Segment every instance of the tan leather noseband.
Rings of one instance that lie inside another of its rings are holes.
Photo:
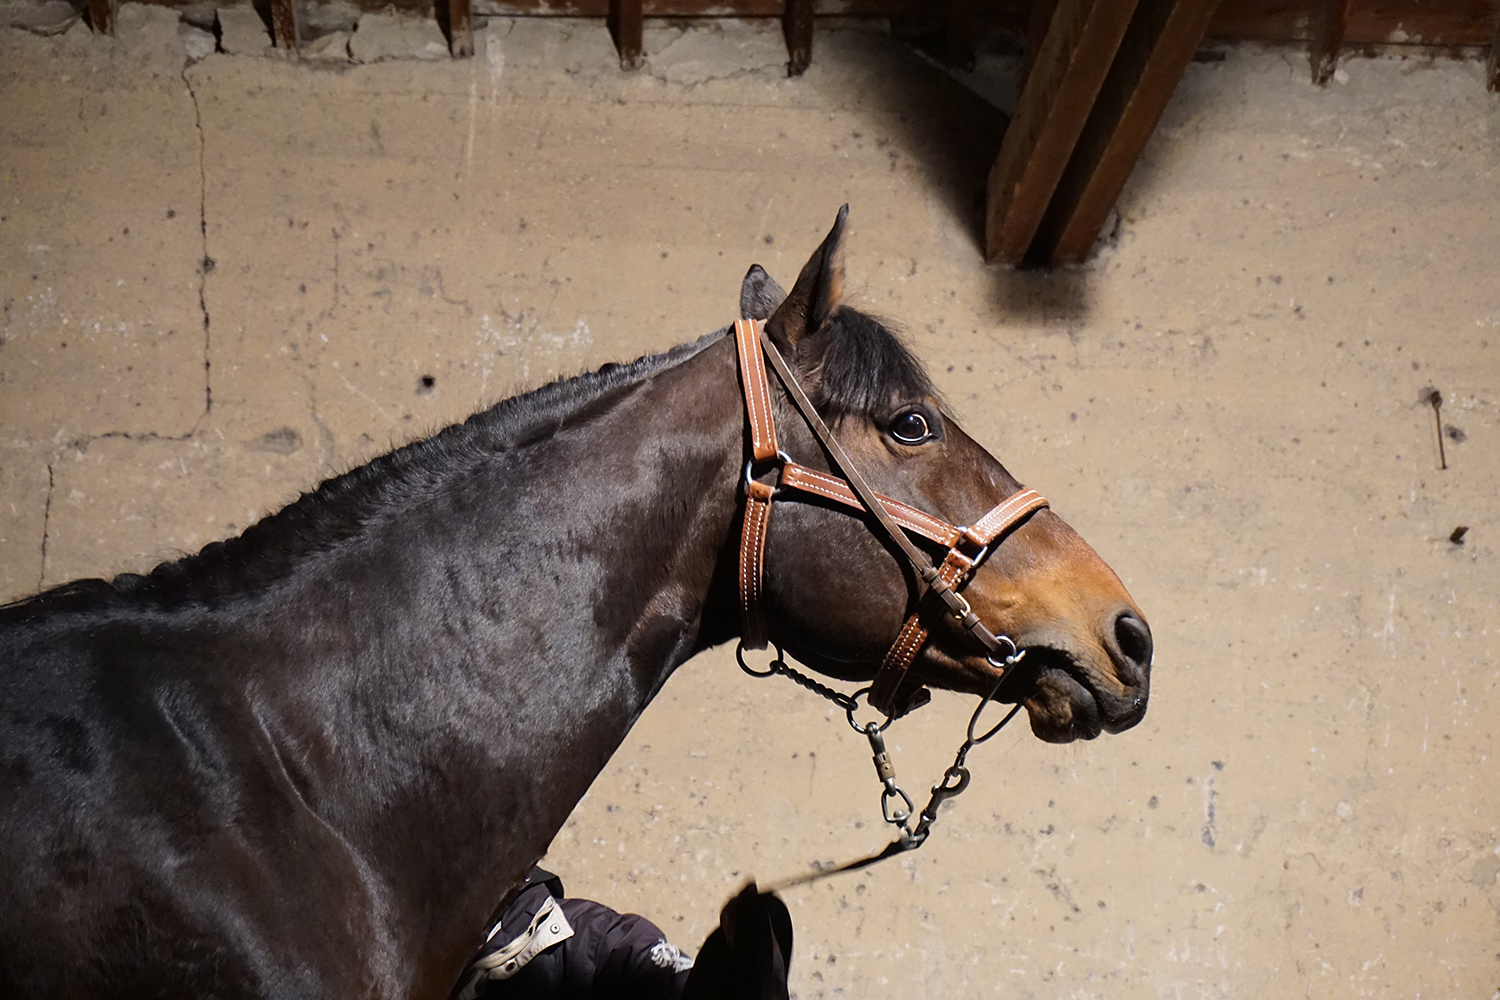
[[[934,593],[985,648],[990,663],[1004,672],[1019,650],[1011,639],[989,631],[959,592],[995,544],[1033,512],[1049,504],[1039,493],[1024,488],[999,503],[969,527],[959,527],[902,502],[874,493],[828,429],[758,320],[741,320],[734,323],[740,375],[750,429],[751,457],[745,469],[746,499],[739,566],[743,646],[754,649],[766,648],[769,638],[761,600],[764,572],[764,550],[774,496],[781,488],[802,491],[868,514],[904,555],[925,588],[873,680],[868,697],[869,704],[889,717],[897,717],[926,700],[926,689],[916,689],[898,698],[907,671],[930,633],[920,614],[921,602]],[[769,358],[792,401],[847,480],[831,476],[795,463],[778,448],[766,362]],[[924,537],[947,549],[940,563],[935,563],[907,537],[907,531]],[[772,465],[777,473],[773,484],[761,480]]]

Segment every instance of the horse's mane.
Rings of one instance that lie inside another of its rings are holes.
[[[240,535],[208,544],[197,553],[159,564],[147,574],[123,573],[109,580],[93,578],[68,582],[0,607],[0,625],[33,619],[52,612],[99,610],[128,605],[167,608],[193,604],[212,604],[216,599],[258,590],[282,578],[300,559],[350,538],[394,501],[420,493],[437,479],[441,470],[538,441],[554,433],[567,417],[601,398],[690,358],[726,334],[726,327],[695,341],[623,365],[616,363],[506,399],[428,437],[403,446],[334,477],[245,529]]]
[[[687,360],[727,334],[726,328],[660,354],[644,356],[627,365],[614,364],[507,399],[425,439],[410,443],[335,477],[245,529],[240,535],[208,544],[198,553],[160,564],[146,574],[123,573],[110,580],[82,578],[0,607],[0,625],[36,620],[48,614],[143,606],[164,609],[213,604],[223,598],[260,591],[283,578],[300,560],[355,536],[365,524],[395,504],[427,491],[446,471],[553,435],[567,417],[614,392]],[[840,308],[829,323],[842,329],[828,341],[810,385],[814,400],[831,420],[886,407],[893,395],[931,395],[934,389],[921,365],[889,330],[873,319],[850,308]]]

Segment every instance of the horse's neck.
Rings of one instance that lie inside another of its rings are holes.
[[[335,765],[323,786],[330,815],[406,893],[451,893],[445,904],[482,922],[494,892],[537,858],[673,668],[699,648],[717,566],[734,518],[743,433],[732,350],[727,341],[581,410],[541,441],[435,477],[420,499],[389,515],[285,593],[281,616],[303,615],[310,601],[321,609],[318,636],[340,636],[343,647],[316,651],[328,674],[310,688],[340,720],[331,729],[358,732],[328,755]],[[383,789],[383,798],[357,793],[337,802],[340,779]]]

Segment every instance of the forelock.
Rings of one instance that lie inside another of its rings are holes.
[[[814,374],[812,398],[829,420],[855,414],[872,416],[884,410],[895,399],[936,396],[935,389],[924,367],[893,332],[873,318],[850,308],[842,307],[831,316],[820,338],[827,338]]]

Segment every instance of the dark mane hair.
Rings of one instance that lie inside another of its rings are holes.
[[[221,599],[261,590],[283,577],[300,559],[356,535],[365,524],[395,502],[432,489],[444,471],[548,438],[568,415],[698,353],[728,333],[725,328],[689,343],[625,364],[606,364],[595,371],[555,382],[505,400],[427,438],[407,444],[325,482],[231,538],[210,543],[197,553],[160,564],[146,574],[124,573],[109,580],[94,578],[69,582],[0,606],[0,625],[35,620],[48,614],[147,605],[164,609],[211,604]]]
[[[924,367],[892,332],[874,318],[849,307],[840,307],[829,317],[827,339],[818,363],[810,393],[814,402],[830,422],[852,415],[876,416],[896,398],[936,396],[936,391]]]

